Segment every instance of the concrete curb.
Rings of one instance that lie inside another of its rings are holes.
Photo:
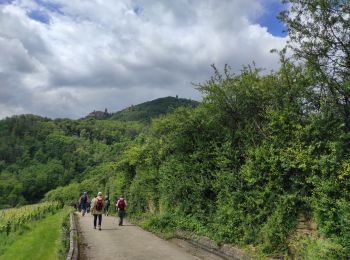
[[[182,239],[196,247],[197,247],[214,254],[224,259],[229,260],[248,260],[252,259],[252,258],[240,249],[226,244],[219,247],[214,242],[209,239],[205,237],[194,237],[191,235],[187,233],[182,231],[183,232],[176,232],[175,238]]]
[[[77,238],[78,238],[77,230],[75,222],[75,218],[74,213],[70,213],[70,247],[66,260],[77,260],[79,255],[79,251]]]

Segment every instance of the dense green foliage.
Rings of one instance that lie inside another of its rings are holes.
[[[179,109],[170,115],[153,121],[148,134],[136,139],[134,144],[128,147],[116,165],[119,179],[118,192],[127,193],[130,206],[129,213],[136,215],[144,215],[149,219],[149,212],[153,214],[149,221],[154,227],[166,230],[180,228],[210,237],[220,243],[227,242],[243,246],[254,245],[263,254],[288,254],[289,239],[297,226],[299,217],[304,216],[317,224],[317,234],[329,238],[328,242],[314,238],[308,242],[300,242],[300,247],[306,247],[297,254],[309,255],[318,248],[328,245],[317,255],[337,259],[350,255],[349,240],[349,188],[350,166],[347,129],[343,117],[323,112],[331,110],[330,104],[322,100],[313,90],[314,82],[309,67],[302,65],[292,65],[282,54],[280,71],[262,76],[257,68],[244,68],[239,75],[231,75],[227,67],[222,76],[216,69],[213,78],[198,88],[206,94],[202,105],[195,110]]]
[[[73,182],[79,182],[94,174],[94,168],[105,162],[109,162],[116,158],[122,149],[141,132],[143,125],[136,122],[129,122],[90,120],[83,120],[75,121],[66,119],[52,120],[31,115],[21,115],[0,121],[0,208],[4,208],[39,201],[45,193],[59,186],[64,186]]]
[[[350,12],[350,2],[343,0],[311,0],[307,1],[297,0],[283,0],[290,5],[290,9],[281,14],[282,21],[288,24],[288,34],[291,40],[288,45],[292,50],[295,56],[300,60],[304,61],[311,70],[313,74],[313,80],[319,84],[313,86],[318,88],[317,94],[322,97],[322,101],[328,103],[331,112],[339,114],[342,118],[346,130],[350,132],[350,88],[349,84],[350,74],[350,20],[349,16]]]
[[[71,183],[77,193],[69,197],[73,201],[83,189],[94,193],[99,188],[104,191],[104,186],[102,187],[89,180],[92,175],[105,174],[107,179],[113,172],[114,161],[125,147],[144,130],[146,124],[130,120],[148,121],[151,117],[156,117],[182,105],[191,107],[196,106],[197,102],[184,99],[167,97],[135,106],[132,112],[120,111],[123,121],[111,120],[98,120],[92,119],[75,121],[66,119],[53,120],[32,115],[23,115],[5,119],[0,121],[0,209],[39,201],[45,193],[57,187],[64,187]]]
[[[169,97],[160,98],[133,106],[112,114],[111,118],[113,119],[127,121],[138,121],[149,122],[151,118],[155,118],[168,113],[179,107],[185,106],[194,108],[194,107],[198,106],[198,102],[187,99],[175,97]]]

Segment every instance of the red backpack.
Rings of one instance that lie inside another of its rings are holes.
[[[118,208],[123,209],[125,208],[125,203],[124,199],[119,199],[117,206]]]
[[[103,208],[103,199],[101,198],[97,198],[96,206],[96,210],[101,211]]]

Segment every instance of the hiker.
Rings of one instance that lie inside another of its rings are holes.
[[[94,197],[91,201],[90,206],[90,211],[92,211],[92,206],[94,202],[94,201],[97,197],[97,195],[94,195]]]
[[[86,212],[89,213],[90,213],[91,203],[92,202],[87,202],[86,208]]]
[[[125,209],[127,205],[126,201],[123,197],[122,195],[121,195],[116,203],[117,211],[118,209],[119,222],[119,226],[123,226],[123,219],[125,216]]]
[[[82,209],[81,208],[81,204],[80,200],[81,202],[81,198],[83,194],[84,193],[80,193],[79,198],[79,199],[76,204],[78,205],[78,209],[79,213],[80,213]]]
[[[109,212],[107,211],[109,211],[110,201],[108,196],[106,196],[105,199],[105,203],[104,212],[105,216],[108,216]]]
[[[82,216],[84,216],[85,215],[88,204],[90,202],[89,195],[88,197],[87,192],[83,192],[83,193],[80,198],[79,201],[79,205],[82,212]]]
[[[98,229],[101,230],[102,217],[104,206],[104,199],[102,193],[103,192],[98,192],[97,197],[93,199],[93,202],[91,208],[91,214],[93,214],[94,218],[93,225],[94,223],[94,229],[96,229],[97,220],[98,218]]]

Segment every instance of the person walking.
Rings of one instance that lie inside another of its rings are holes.
[[[98,221],[98,229],[101,230],[102,218],[103,211],[104,207],[104,199],[102,193],[103,192],[98,192],[97,196],[93,201],[91,208],[91,213],[94,217],[93,223],[94,227],[95,230],[97,225],[97,219]]]
[[[91,212],[93,203],[97,196],[98,195],[94,195],[94,196],[93,200],[92,198],[89,204],[88,202],[87,213]]]
[[[89,195],[88,197],[87,192],[83,192],[83,193],[80,198],[79,201],[79,205],[82,212],[82,216],[84,216],[86,212],[89,201],[90,203]]]
[[[123,220],[125,216],[125,209],[127,205],[126,201],[123,197],[122,195],[121,195],[116,203],[117,211],[118,211],[119,221],[119,226],[123,226]]]
[[[105,203],[104,212],[105,216],[108,216],[109,212],[110,201],[108,196],[106,196],[105,199]]]

